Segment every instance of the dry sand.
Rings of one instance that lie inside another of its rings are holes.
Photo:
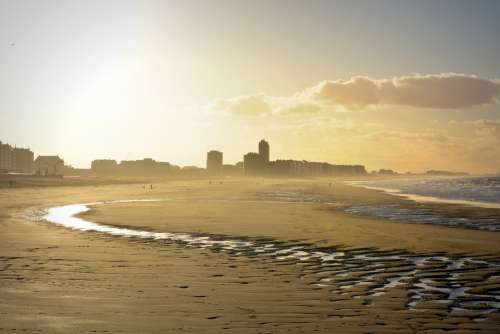
[[[294,263],[280,263],[271,258],[243,256],[163,242],[120,238],[89,232],[78,232],[31,219],[40,209],[58,205],[120,199],[161,198],[163,202],[110,204],[94,207],[84,218],[99,223],[159,231],[199,232],[246,237],[264,236],[283,241],[300,240],[314,246],[334,246],[346,249],[374,247],[378,250],[402,249],[406,252],[422,253],[435,252],[500,255],[500,234],[435,226],[407,224],[345,214],[339,205],[394,203],[402,200],[377,192],[336,184],[332,187],[324,180],[226,180],[221,183],[198,180],[155,183],[153,190],[143,188],[141,184],[9,189],[0,190],[0,332],[82,333],[86,332],[159,333],[221,333],[307,333],[422,332],[437,333],[452,330],[459,332],[495,332],[500,323],[498,311],[477,322],[465,313],[450,314],[444,307],[432,306],[414,311],[407,310],[408,292],[403,284],[380,297],[352,298],[352,294],[343,295],[331,287],[319,286],[307,266]],[[297,202],[296,192],[309,199],[305,202]],[[490,289],[498,289],[499,282],[493,281]]]

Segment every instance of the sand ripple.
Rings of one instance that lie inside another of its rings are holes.
[[[322,288],[328,288],[334,296],[344,296],[348,298],[376,298],[402,288],[406,289],[408,298],[405,304],[405,309],[414,311],[434,308],[442,308],[447,312],[469,316],[476,320],[482,320],[490,313],[500,311],[500,259],[485,260],[469,256],[451,256],[444,254],[416,254],[404,251],[383,251],[371,248],[359,249],[340,249],[333,247],[320,248],[313,245],[297,242],[286,242],[265,238],[241,238],[223,235],[184,233],[152,232],[97,224],[74,216],[91,209],[89,207],[101,204],[160,200],[121,200],[115,201],[68,205],[48,209],[44,217],[49,222],[76,230],[89,231],[123,237],[144,239],[175,243],[190,247],[195,247],[225,252],[235,256],[243,256],[251,258],[264,258],[286,265],[297,265],[301,272],[301,277],[312,278],[315,286]]]

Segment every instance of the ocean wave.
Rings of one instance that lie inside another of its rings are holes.
[[[396,190],[404,194],[416,195],[433,197],[439,199],[461,200],[475,202],[485,202],[495,204],[500,204],[500,177],[468,177],[464,178],[442,178],[420,179],[398,179],[378,181],[370,181],[358,183],[361,185],[385,189]]]

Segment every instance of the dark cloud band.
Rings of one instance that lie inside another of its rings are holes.
[[[349,107],[363,107],[373,105],[399,105],[420,108],[453,109],[462,109],[496,102],[500,92],[500,86],[497,81],[461,74],[447,73],[449,74],[404,76],[399,78],[378,80],[365,77],[355,77],[345,81],[325,81],[311,89],[312,97],[326,103],[339,104]]]
[[[500,95],[500,81],[480,78],[475,76],[451,73],[439,74],[406,76],[390,79],[374,79],[367,77],[357,76],[347,80],[324,81],[313,87],[289,97],[274,97],[261,94],[242,96],[226,99],[218,99],[211,104],[211,109],[239,115],[284,115],[313,113],[323,109],[332,110],[331,106],[343,106],[346,110],[363,109],[367,107],[388,105],[418,108],[449,109],[464,109],[498,102]]]

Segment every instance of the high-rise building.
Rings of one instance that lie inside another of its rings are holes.
[[[268,142],[263,139],[259,142],[259,155],[261,156],[262,160],[265,164],[269,163],[270,159],[270,147]]]
[[[244,167],[245,175],[254,175],[254,176],[258,175],[262,176],[267,174],[270,160],[270,156],[269,151],[270,151],[268,142],[263,139],[258,143],[258,149],[259,153],[255,153],[251,152],[244,155]]]
[[[223,153],[219,151],[214,150],[207,152],[207,162],[206,167],[208,172],[212,174],[219,174],[222,172],[223,162]]]

